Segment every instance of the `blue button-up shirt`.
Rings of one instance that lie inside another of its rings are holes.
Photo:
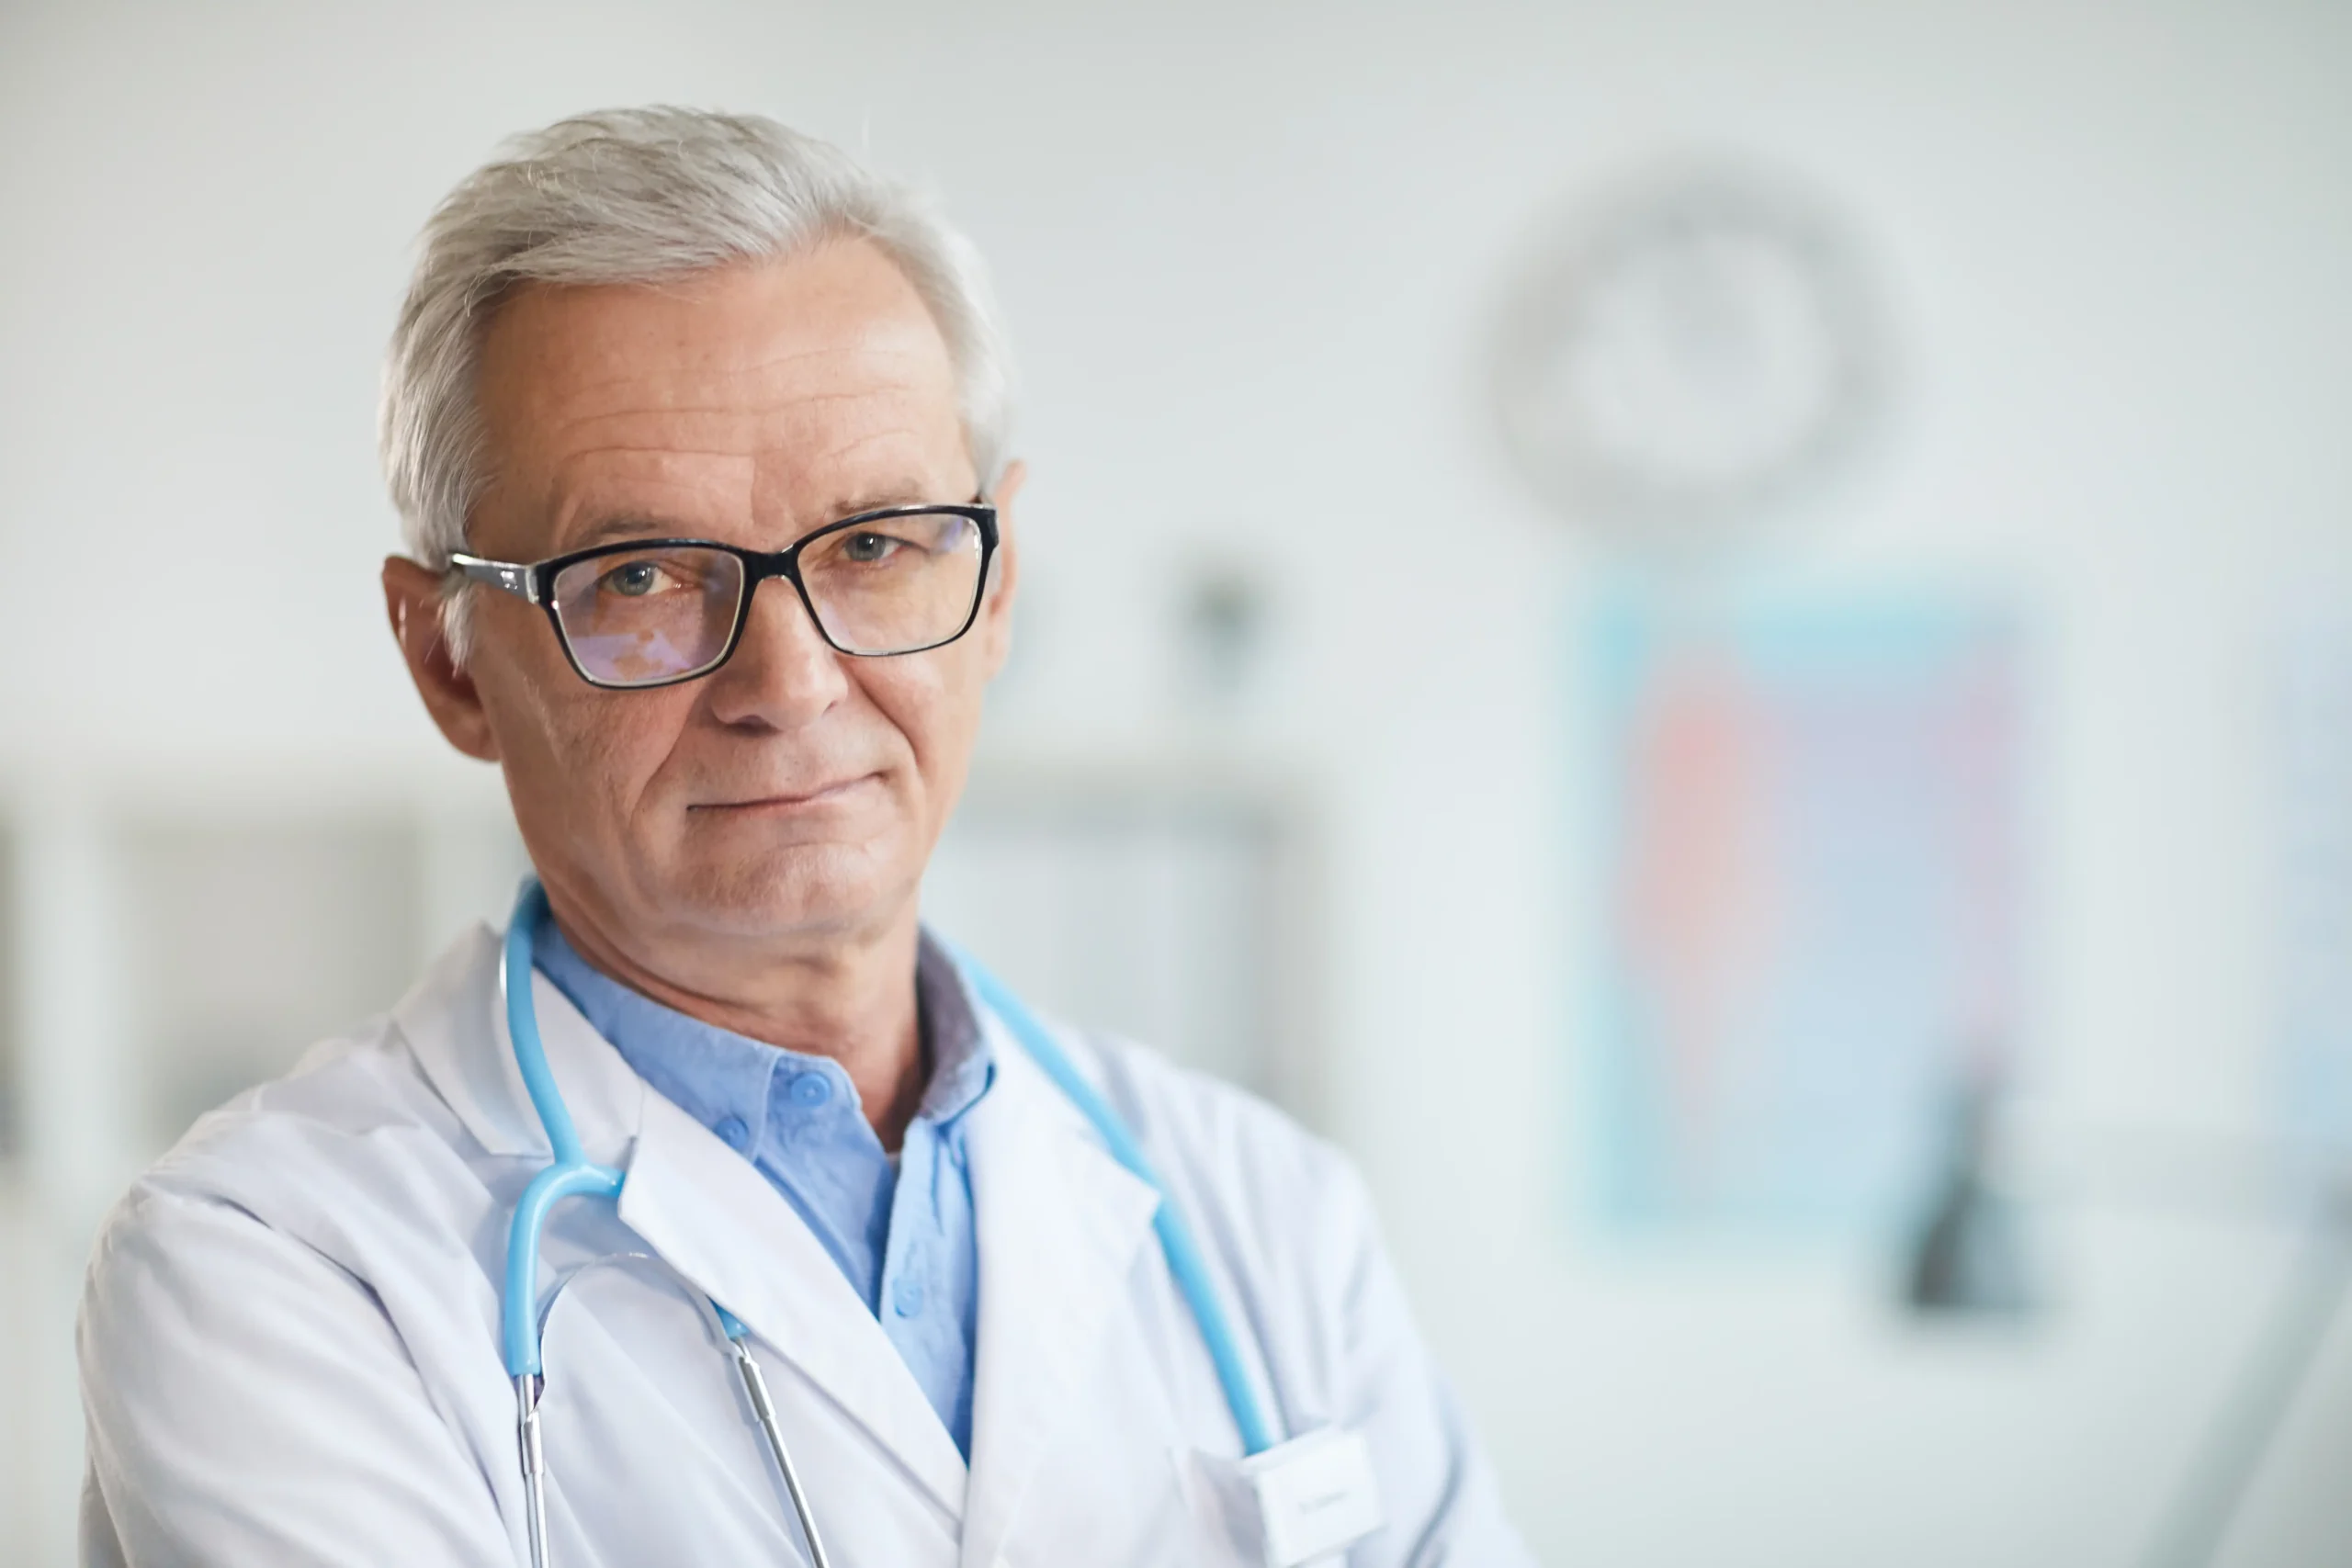
[[[547,919],[534,938],[537,965],[644,1079],[747,1158],[796,1209],[875,1315],[968,1461],[975,1374],[978,1280],[974,1210],[964,1137],[968,1113],[993,1081],[994,1062],[952,961],[925,934],[921,942],[915,978],[922,1043],[932,1070],[928,1085],[896,1158],[883,1148],[844,1070],[831,1059],[786,1050],[701,1022],[634,992],[587,964]]]

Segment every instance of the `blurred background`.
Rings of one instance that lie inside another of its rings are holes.
[[[6,0],[0,28],[0,521],[14,664],[0,716],[0,1561],[68,1563],[81,1460],[70,1325],[87,1241],[112,1198],[203,1109],[398,995],[431,952],[506,899],[520,864],[495,777],[445,751],[383,631],[375,568],[398,539],[372,449],[378,364],[423,217],[505,134],[592,105],[662,100],[767,112],[937,189],[993,263],[1023,367],[1024,601],[972,791],[926,888],[931,915],[1072,1020],[1132,1033],[1274,1097],[1362,1162],[1418,1313],[1489,1444],[1512,1512],[1544,1562],[1623,1567],[2352,1562],[2352,1313],[2338,1322],[2352,1086],[2352,10],[2327,0],[2149,4],[1788,0],[1386,6],[721,3],[164,6]]]

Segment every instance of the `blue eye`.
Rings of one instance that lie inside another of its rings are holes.
[[[873,564],[887,558],[898,547],[900,542],[879,533],[859,532],[849,536],[843,544],[842,553],[845,559],[860,564]]]
[[[653,592],[662,575],[660,568],[650,562],[639,561],[626,564],[605,574],[602,586],[608,591],[624,596],[641,597]]]

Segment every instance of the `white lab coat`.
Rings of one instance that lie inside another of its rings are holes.
[[[498,1353],[499,1283],[511,1205],[548,1154],[513,1061],[498,992],[498,938],[481,927],[457,943],[393,1012],[200,1122],[117,1208],[94,1252],[78,1336],[90,1442],[82,1547],[87,1564],[513,1564],[527,1561],[512,1391]],[[1238,1561],[1220,1500],[1239,1442],[1202,1340],[1154,1240],[1155,1193],[1125,1170],[997,1020],[978,1008],[1000,1067],[967,1131],[980,1270],[973,1459],[969,1469],[888,1339],[795,1211],[749,1163],[641,1080],[543,976],[534,982],[547,1052],[591,1158],[627,1169],[620,1205],[569,1201],[548,1224],[543,1275],[605,1253],[650,1252],[747,1323],[831,1558],[841,1568],[1091,1568]],[[1250,1098],[1133,1048],[1062,1033],[1066,1049],[1120,1110],[1195,1229],[1268,1407],[1290,1434],[1341,1421],[1368,1438],[1389,1524],[1350,1553],[1351,1565],[1524,1563],[1470,1436],[1410,1324],[1360,1183],[1336,1153]],[[676,1287],[636,1265],[585,1274],[549,1316],[545,1341],[551,1556],[557,1566],[800,1562],[792,1524],[723,1352]]]

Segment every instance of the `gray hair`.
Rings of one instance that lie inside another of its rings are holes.
[[[515,138],[448,195],[428,220],[386,364],[379,427],[382,461],[411,555],[438,571],[465,546],[468,517],[486,481],[482,431],[474,400],[480,347],[487,326],[511,291],[528,283],[582,286],[650,284],[743,260],[790,255],[829,239],[856,237],[876,243],[903,272],[935,320],[956,370],[965,438],[983,486],[992,488],[1005,461],[1012,400],[1009,355],[984,266],[976,249],[918,193],[872,174],[837,148],[763,118],[658,107],[591,112]],[[465,658],[464,595],[446,599],[444,618],[454,656]]]

